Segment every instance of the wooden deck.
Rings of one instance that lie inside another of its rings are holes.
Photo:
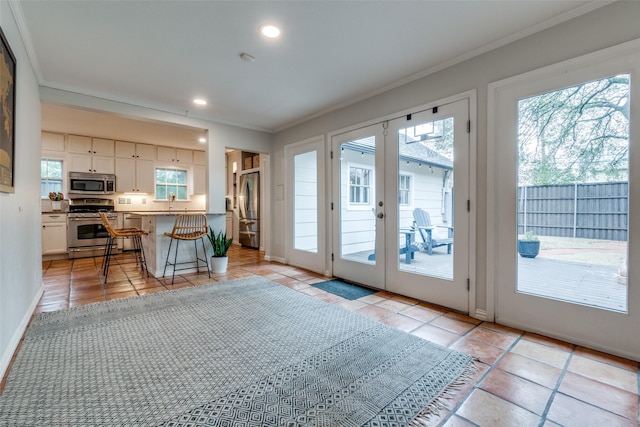
[[[617,283],[617,267],[562,261],[539,257],[532,259],[518,257],[518,291],[524,293],[572,303],[623,312],[627,312],[627,285]],[[446,248],[437,248],[431,256],[422,252],[416,252],[410,264],[405,263],[405,254],[398,255],[398,267],[402,271],[448,279],[453,278],[453,256],[446,253]],[[351,254],[348,258],[362,262],[373,263],[366,258],[372,252],[362,252],[355,254]]]

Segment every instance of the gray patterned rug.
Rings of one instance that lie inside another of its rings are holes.
[[[237,280],[90,305],[34,316],[0,399],[0,426],[228,426],[403,426],[424,410],[436,410],[443,395],[463,379],[471,366],[471,358],[258,277]]]

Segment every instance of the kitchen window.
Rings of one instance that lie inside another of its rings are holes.
[[[48,198],[49,192],[62,193],[63,191],[63,160],[55,159],[41,158],[41,198]]]
[[[177,200],[187,200],[187,187],[188,177],[187,170],[174,169],[170,168],[156,168],[156,199],[161,200],[168,200],[172,199]]]

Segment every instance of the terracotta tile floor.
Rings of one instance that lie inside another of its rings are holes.
[[[431,420],[431,425],[454,426],[544,426],[639,426],[638,363],[568,343],[478,320],[423,302],[386,292],[378,292],[355,301],[349,301],[310,286],[328,278],[301,269],[265,261],[261,252],[235,246],[231,249],[228,274],[207,277],[206,273],[177,276],[173,287],[168,280],[142,277],[134,265],[113,266],[109,271],[109,283],[102,288],[97,274],[101,259],[96,258],[43,262],[43,281],[46,289],[36,311],[45,312],[96,302],[203,284],[213,280],[219,281],[259,275],[295,290],[377,320],[425,339],[478,357],[475,380],[456,393],[437,417]]]

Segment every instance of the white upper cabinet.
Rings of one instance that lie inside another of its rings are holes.
[[[162,146],[157,146],[157,160],[160,161],[177,163],[182,164],[193,164],[193,154],[192,150],[184,149]]]
[[[63,152],[65,149],[65,141],[64,134],[60,134],[47,132],[42,132],[41,137],[42,146],[42,150],[49,151],[58,151]]]
[[[155,160],[156,153],[154,145],[121,141],[115,141],[115,156],[119,158],[131,158],[147,160]]]
[[[68,135],[67,142],[67,151],[69,154],[69,171],[74,172],[107,173],[111,174],[115,173],[114,156],[115,152],[114,147],[114,141],[110,140],[73,135]]]
[[[204,151],[193,151],[193,164],[196,165],[200,165],[205,166],[206,164],[206,152]]]

